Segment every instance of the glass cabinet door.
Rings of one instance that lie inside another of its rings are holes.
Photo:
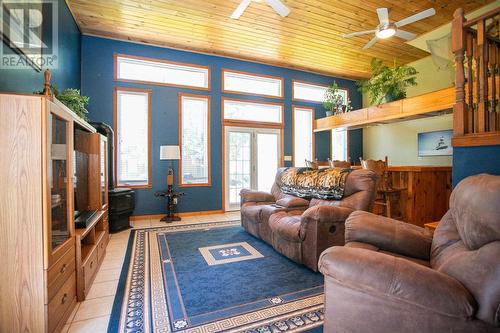
[[[68,141],[70,129],[68,121],[52,113],[49,113],[47,130],[48,132],[48,172],[49,194],[50,209],[48,214],[49,222],[51,247],[52,252],[66,241],[71,236],[69,228],[69,200],[68,196],[69,192],[68,188],[71,177],[69,173],[70,157],[68,147]]]
[[[107,193],[107,180],[108,182],[107,167],[108,162],[107,159],[108,155],[107,148],[107,143],[105,139],[101,138],[100,141],[100,182],[101,198],[101,202],[102,208],[106,207],[108,202]]]

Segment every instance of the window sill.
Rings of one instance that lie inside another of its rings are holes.
[[[152,187],[152,185],[151,184],[139,185],[132,185],[120,184],[122,185],[117,185],[114,187],[119,188],[125,188],[142,189],[151,189]]]

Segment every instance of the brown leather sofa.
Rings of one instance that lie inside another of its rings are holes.
[[[303,264],[316,272],[319,257],[323,250],[333,245],[344,245],[344,222],[351,212],[358,210],[371,210],[374,201],[376,188],[376,176],[372,171],[364,170],[354,170],[347,177],[345,186],[344,197],[340,200],[326,200],[314,199],[310,201],[290,195],[282,193],[275,181],[270,193],[253,191],[245,189],[241,191],[241,217],[242,225],[250,234],[262,239],[273,246],[275,250],[295,261]],[[280,168],[275,179],[279,179],[280,175],[284,168]]]
[[[433,235],[420,227],[364,212],[353,212],[346,222],[346,246],[328,248],[321,256],[319,263],[320,270],[325,276],[325,313],[324,332],[350,333],[363,332],[465,332],[500,332],[500,176],[482,174],[467,178],[460,182],[452,193],[449,210],[442,219]]]

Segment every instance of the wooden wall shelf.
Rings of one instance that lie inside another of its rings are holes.
[[[350,112],[318,119],[314,123],[314,131],[317,132],[339,128],[347,128],[351,129],[363,127],[369,125],[384,124],[401,121],[434,116],[451,113],[455,100],[455,87],[451,87],[439,90],[417,96],[375,106],[352,111]]]

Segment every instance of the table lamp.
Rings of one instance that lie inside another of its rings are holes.
[[[179,160],[180,158],[180,149],[178,145],[162,145],[164,146],[160,146],[160,160],[170,160],[170,163],[167,176],[167,186],[169,187],[173,186],[174,178],[173,168],[172,164],[172,160]]]

